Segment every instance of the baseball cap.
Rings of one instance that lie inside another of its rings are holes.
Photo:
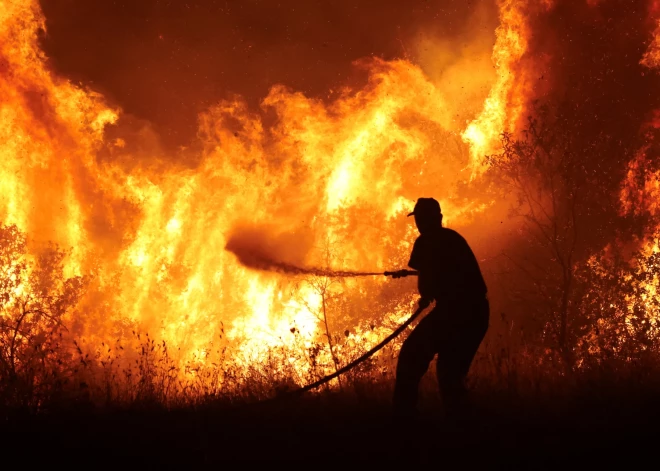
[[[419,198],[416,203],[413,211],[406,216],[419,215],[441,215],[441,209],[438,201],[433,198]]]

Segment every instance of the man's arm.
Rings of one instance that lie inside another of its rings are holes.
[[[420,269],[418,277],[418,291],[421,297],[430,300],[430,301],[434,299],[433,286],[433,279],[428,272],[422,271]]]
[[[408,266],[418,272],[418,291],[421,297],[420,304],[429,304],[434,300],[433,287],[433,278],[429,271],[428,263],[429,259],[428,255],[424,249],[423,239],[419,238],[415,241]]]

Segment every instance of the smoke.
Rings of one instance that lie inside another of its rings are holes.
[[[243,227],[233,231],[228,239],[225,249],[234,254],[242,265],[255,270],[280,273],[290,275],[306,275],[330,277],[352,277],[382,275],[382,272],[362,272],[347,270],[333,270],[328,268],[310,267],[304,267],[302,259],[303,254],[300,248],[305,246],[299,234],[285,233],[276,235],[270,234],[268,229],[255,227]]]
[[[353,66],[354,61],[373,56],[389,60],[415,54],[417,38],[422,30],[427,37],[451,39],[452,50],[458,50],[464,28],[475,29],[483,25],[468,14],[476,3],[451,0],[420,0],[400,1],[342,0],[331,2],[308,2],[297,0],[284,0],[276,2],[218,2],[214,0],[196,0],[185,2],[165,2],[154,0],[108,2],[101,0],[69,0],[65,2],[41,1],[48,33],[41,38],[43,47],[57,73],[90,86],[127,113],[151,122],[167,148],[189,145],[197,133],[197,115],[209,107],[236,94],[244,98],[252,109],[256,109],[274,84],[283,84],[310,97],[327,98],[329,90],[346,85],[361,87],[367,77]],[[497,22],[494,0],[480,0],[490,5],[491,21]]]

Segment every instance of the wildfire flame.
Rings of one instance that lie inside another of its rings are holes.
[[[497,78],[491,89],[490,93],[483,106],[483,110],[480,115],[469,124],[462,134],[463,138],[470,146],[473,173],[482,167],[478,165],[485,155],[493,153],[499,144],[500,135],[504,130],[515,131],[516,122],[520,118],[523,108],[524,90],[520,90],[516,85],[513,67],[520,59],[526,51],[526,41],[530,34],[522,7],[523,2],[503,1],[499,3],[501,24],[496,31],[497,40],[493,51],[493,62],[497,72]]]
[[[324,336],[318,317],[325,294],[298,277],[255,271],[241,262],[235,241],[250,238],[268,253],[261,258],[286,267],[319,267],[325,270],[377,272],[404,267],[416,232],[405,215],[421,195],[439,198],[449,226],[466,225],[495,202],[466,200],[456,191],[457,184],[480,181],[483,156],[496,150],[503,131],[517,132],[531,96],[528,71],[518,67],[531,42],[530,11],[550,11],[554,2],[499,0],[499,23],[491,56],[495,73],[484,99],[470,104],[477,111],[465,122],[456,122],[456,106],[441,84],[410,60],[365,59],[354,66],[367,70],[369,79],[364,88],[344,88],[330,100],[320,100],[275,84],[256,110],[240,98],[219,102],[199,115],[198,139],[190,148],[194,156],[176,160],[172,155],[133,156],[122,137],[108,138],[107,128],[122,122],[123,110],[109,105],[103,96],[54,73],[37,40],[46,24],[37,0],[0,0],[0,220],[28,235],[31,255],[51,241],[66,250],[64,276],[85,278],[85,291],[66,319],[71,331],[90,345],[109,344],[136,328],[177,349],[181,364],[192,359],[210,361],[209,346],[221,339],[231,341],[239,354],[231,360],[244,366],[262,360],[270,348],[295,346],[294,329],[308,345]],[[383,277],[365,280],[348,280],[328,291],[349,301],[352,324],[359,324],[375,299],[390,307],[381,315],[396,322],[410,312],[414,291],[411,285],[393,289],[390,281]],[[657,36],[641,62],[648,67],[657,66]],[[377,331],[364,336],[374,342],[384,335]],[[472,64],[464,63],[463,75],[470,75]]]
[[[50,240],[69,251],[65,266],[65,276],[89,276],[89,286],[68,320],[78,335],[92,345],[119,337],[136,326],[180,349],[181,361],[204,357],[207,347],[224,333],[244,352],[263,352],[265,347],[291,342],[291,325],[310,341],[321,335],[314,312],[319,306],[318,294],[283,277],[251,271],[226,249],[229,235],[243,223],[257,223],[262,234],[279,241],[277,256],[296,263],[340,269],[383,270],[403,266],[415,233],[404,216],[419,195],[432,194],[440,199],[450,222],[456,223],[483,209],[452,199],[452,180],[446,176],[440,189],[428,176],[458,174],[465,163],[450,155],[445,146],[459,131],[473,146],[473,156],[483,153],[506,124],[511,63],[524,52],[524,21],[515,8],[504,4],[494,57],[500,75],[483,107],[484,111],[464,130],[456,129],[448,99],[419,67],[406,60],[370,60],[357,65],[368,69],[370,80],[363,90],[345,90],[329,104],[275,85],[260,106],[277,114],[277,123],[268,129],[260,116],[239,99],[220,103],[199,116],[201,151],[197,166],[158,163],[129,165],[123,140],[106,141],[104,127],[121,120],[122,111],[108,106],[103,97],[53,74],[37,43],[37,34],[46,25],[36,0],[2,0],[0,11],[0,156],[0,218],[29,235],[33,250]],[[410,307],[410,292],[399,292],[398,308],[384,315],[399,319]],[[388,286],[383,278],[363,286],[377,299]],[[99,158],[102,150],[115,158]],[[341,295],[351,297],[350,288]]]

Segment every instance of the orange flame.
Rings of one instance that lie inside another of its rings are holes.
[[[515,131],[515,124],[521,113],[523,104],[520,95],[520,91],[515,90],[515,74],[512,68],[515,63],[520,60],[527,48],[527,39],[530,34],[521,2],[504,0],[499,2],[501,23],[496,32],[496,41],[493,52],[493,62],[497,71],[497,79],[484,103],[483,109],[480,115],[468,125],[462,135],[464,141],[470,144],[471,156],[471,163],[473,174],[479,171],[483,156],[494,152],[499,144],[500,136],[503,130]]]
[[[278,116],[275,125],[266,127],[259,112],[251,110],[240,99],[218,103],[200,116],[199,138],[203,148],[193,164],[155,155],[148,162],[132,162],[122,139],[104,140],[104,127],[120,120],[121,111],[107,106],[102,97],[53,74],[37,44],[37,32],[46,25],[36,0],[0,0],[0,219],[28,234],[35,245],[51,240],[70,251],[65,267],[67,276],[91,275],[89,288],[68,321],[77,334],[93,344],[115,339],[136,326],[180,349],[181,361],[208,356],[208,346],[223,336],[236,344],[245,364],[256,361],[271,347],[293,344],[292,325],[308,343],[319,337],[319,293],[307,284],[245,269],[225,248],[230,232],[245,223],[280,241],[281,257],[297,262],[340,269],[384,270],[404,266],[415,233],[404,216],[418,196],[432,195],[441,200],[449,225],[463,225],[492,202],[465,202],[454,197],[454,187],[466,162],[449,145],[454,137],[452,103],[419,67],[406,60],[385,61],[374,59],[357,65],[369,69],[369,83],[361,90],[344,89],[334,101],[326,102],[275,85],[260,106]],[[469,148],[473,170],[480,156],[492,149],[500,133],[514,123],[522,111],[522,100],[514,89],[513,64],[524,54],[528,33],[522,9],[513,1],[503,1],[493,60],[499,73],[480,114],[461,133]],[[366,311],[368,307],[360,298],[382,299],[387,279],[351,281],[335,289]],[[398,321],[411,306],[411,291],[395,292],[396,300],[387,316]],[[113,158],[100,159],[101,149]]]

